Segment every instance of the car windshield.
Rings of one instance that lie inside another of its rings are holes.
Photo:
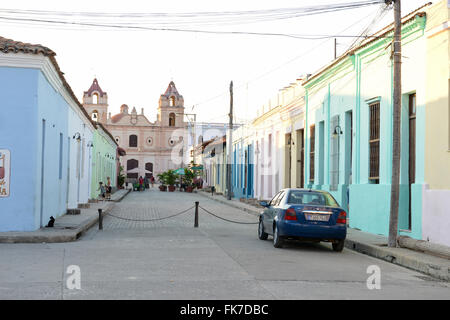
[[[335,207],[339,206],[332,196],[327,193],[310,191],[296,190],[292,190],[289,195],[288,200],[288,204],[297,204],[318,205],[322,205]]]

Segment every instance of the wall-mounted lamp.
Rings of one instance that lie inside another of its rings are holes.
[[[73,137],[73,139],[76,139],[77,141],[81,141],[81,135],[78,131]]]
[[[338,135],[343,134],[343,133],[340,126],[338,125],[337,125],[334,130],[333,135],[333,137],[337,137]]]

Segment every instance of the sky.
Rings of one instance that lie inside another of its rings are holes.
[[[73,91],[81,103],[84,90],[88,90],[95,76],[103,90],[108,93],[109,110],[113,115],[118,113],[121,105],[126,104],[140,113],[142,107],[150,121],[156,120],[159,96],[164,93],[170,81],[174,81],[185,102],[185,113],[194,113],[200,122],[228,122],[230,81],[233,81],[235,122],[244,123],[253,119],[260,108],[281,89],[305,74],[313,73],[334,59],[334,38],[309,40],[287,37],[210,34],[168,31],[95,29],[83,27],[72,28],[43,25],[15,24],[0,19],[0,36],[18,41],[44,45],[56,52],[58,63]],[[1,3],[0,9],[48,10],[69,12],[146,13],[170,13],[238,11],[283,8],[293,8],[316,5],[354,2],[358,0],[272,0],[248,1],[236,0],[218,1],[214,0],[116,1],[93,0],[61,1],[42,0],[38,1],[17,0]],[[337,55],[342,54],[354,40],[351,36],[359,35],[369,25],[372,34],[393,21],[393,11],[390,10],[380,17],[381,4],[362,8],[283,20],[237,25],[195,27],[206,30],[315,35],[342,36],[337,38]],[[402,16],[429,2],[423,0],[402,0]]]

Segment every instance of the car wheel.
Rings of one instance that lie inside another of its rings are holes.
[[[260,218],[258,229],[258,236],[260,240],[267,240],[268,236],[268,234],[264,232],[264,229],[263,222]]]
[[[276,224],[274,228],[273,239],[273,244],[275,248],[281,248],[283,244],[283,240],[280,238],[279,233],[278,227]]]
[[[343,248],[344,248],[345,240],[339,240],[338,242],[334,243],[332,243],[333,250],[337,252],[342,252]]]

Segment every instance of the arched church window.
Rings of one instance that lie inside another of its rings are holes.
[[[138,139],[137,135],[130,135],[129,138],[129,147],[137,147],[138,145]]]
[[[173,106],[171,107],[175,106],[175,98],[173,95],[172,98],[171,96],[169,100],[170,106]]]
[[[175,126],[175,113],[170,113],[169,116],[169,126]]]
[[[91,115],[91,119],[96,122],[98,122],[98,111],[96,110],[94,110]]]
[[[95,93],[93,95],[93,104],[98,104],[98,95],[99,94]]]

